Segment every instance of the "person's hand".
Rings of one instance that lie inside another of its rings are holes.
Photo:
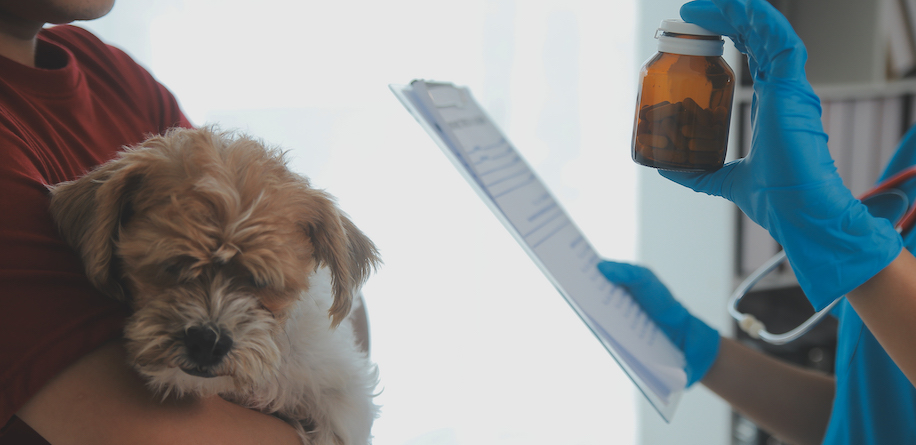
[[[764,0],[700,0],[685,4],[680,10],[683,20],[732,38],[738,49],[748,55],[750,72],[754,81],[751,121],[754,125],[751,148],[746,158],[726,164],[721,170],[710,173],[660,172],[663,176],[697,191],[725,198],[733,202],[754,221],[764,227],[784,248],[802,289],[818,311],[875,275],[897,257],[903,246],[899,236],[888,220],[873,217],[842,183],[827,147],[827,137],[822,128],[820,102],[806,79],[804,68],[807,54],[804,46],[785,18]]]
[[[671,294],[668,290],[649,269],[631,264],[603,261],[598,264],[599,271],[610,281],[627,289],[648,315],[673,343],[684,352],[686,360],[687,387],[703,378],[715,360],[718,353],[720,339],[718,332],[689,313]]]

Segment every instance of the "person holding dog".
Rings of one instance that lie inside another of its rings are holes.
[[[0,0],[0,159],[0,207],[5,213],[0,219],[0,444],[44,444],[239,443],[300,444],[295,430],[277,418],[249,410],[215,397],[197,400],[156,397],[127,363],[121,336],[127,309],[92,288],[75,253],[63,244],[49,214],[47,185],[73,179],[113,157],[118,150],[175,126],[191,127],[172,94],[124,53],[101,42],[79,27],[44,25],[99,18],[111,9],[114,0]]]
[[[785,18],[764,0],[697,0],[681,7],[682,19],[731,38],[738,49],[748,55],[750,71],[754,79],[753,142],[748,156],[711,173],[660,172],[667,178],[696,191],[727,198],[772,235],[783,248],[805,294],[817,311],[841,296],[847,296],[838,307],[839,327],[835,378],[787,365],[724,337],[688,312],[650,270],[639,266],[605,261],[597,267],[609,280],[626,287],[666,334],[685,352],[689,384],[699,382],[779,438],[800,444],[869,444],[912,443],[916,436],[916,350],[911,346],[916,336],[916,261],[910,251],[916,248],[916,236],[901,237],[887,219],[873,217],[842,183],[827,148],[827,137],[822,128],[820,102],[805,77],[806,49]],[[916,129],[910,129],[884,173],[884,179],[916,163]],[[909,184],[904,191],[911,201],[916,197],[916,186]]]

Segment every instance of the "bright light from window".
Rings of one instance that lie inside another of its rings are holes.
[[[636,392],[633,385],[386,86],[421,78],[465,84],[544,179],[598,250],[608,257],[632,261],[635,249],[635,169],[628,156],[636,66],[633,54],[635,1],[546,0],[387,1],[328,2],[207,0],[122,0],[107,18],[86,25],[108,41],[129,51],[175,93],[194,124],[218,123],[224,128],[238,128],[291,151],[292,167],[339,198],[340,205],[380,247],[385,264],[364,288],[372,327],[372,357],[380,366],[383,412],[374,429],[375,445],[534,444],[624,444],[636,442]]]

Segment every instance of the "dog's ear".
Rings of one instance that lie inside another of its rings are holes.
[[[329,312],[335,327],[349,315],[354,291],[365,282],[371,272],[380,262],[378,251],[372,242],[348,217],[338,210],[332,199],[322,192],[312,190],[313,202],[309,204],[303,224],[312,242],[315,259],[331,271],[334,300]]]
[[[122,225],[129,219],[133,211],[131,203],[132,196],[143,179],[142,164],[131,160],[131,152],[122,152],[119,157],[98,167],[79,179],[49,187],[51,195],[50,211],[65,241],[77,251],[83,261],[86,273],[92,284],[111,297],[123,301],[128,297],[120,282],[119,264],[115,256],[115,248]]]

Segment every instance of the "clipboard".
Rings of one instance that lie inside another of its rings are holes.
[[[472,97],[469,89],[448,83],[414,80],[408,85],[389,85],[391,90],[445,154],[576,313],[666,422],[670,422],[686,386],[685,359],[683,354],[651,320],[626,290],[609,282],[597,269],[600,257],[569,216],[521,155],[507,139]]]

